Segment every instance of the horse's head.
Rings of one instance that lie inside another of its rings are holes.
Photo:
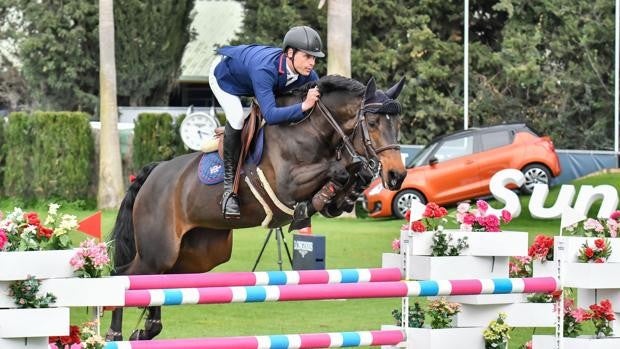
[[[378,169],[385,187],[398,191],[407,173],[401,155],[398,140],[400,121],[401,105],[396,99],[400,93],[404,84],[404,77],[387,91],[377,90],[373,79],[371,78],[367,85],[362,106],[359,113],[359,125],[363,137],[356,137],[358,141],[361,138],[368,159],[378,161],[380,165]]]

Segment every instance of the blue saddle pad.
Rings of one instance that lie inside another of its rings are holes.
[[[217,151],[203,154],[198,167],[198,176],[200,181],[205,184],[210,185],[218,184],[224,180],[224,165],[222,160]],[[257,165],[260,163],[264,146],[264,135],[262,127],[254,141],[246,160],[246,164],[252,164]]]

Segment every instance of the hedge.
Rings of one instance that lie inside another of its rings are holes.
[[[179,136],[179,128],[184,116],[180,117],[175,124],[171,115],[167,113],[140,113],[135,123],[133,141],[133,163],[134,171],[138,171],[144,166],[155,161],[162,161],[171,159],[176,156],[184,154],[188,152],[185,148]]]
[[[6,156],[4,186],[6,195],[27,200],[36,199],[40,200],[59,199],[73,201],[89,198],[89,187],[93,179],[94,144],[89,123],[90,118],[87,114],[79,112],[36,112],[30,115],[23,113],[11,113],[5,133],[6,141]]]

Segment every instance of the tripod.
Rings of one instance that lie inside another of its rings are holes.
[[[279,266],[279,270],[282,271],[282,263],[283,265],[282,256],[282,249],[281,245],[283,244],[290,264],[292,269],[292,264],[293,266],[291,255],[281,227],[277,227],[279,228],[270,229],[267,235],[253,267],[251,272],[254,272],[260,260],[268,242],[273,232],[275,231],[275,236],[277,243],[278,260],[277,262]]]

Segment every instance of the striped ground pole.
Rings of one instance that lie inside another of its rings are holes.
[[[380,331],[367,331],[332,333],[320,333],[304,334],[257,336],[204,338],[186,339],[171,339],[144,341],[107,342],[104,349],[208,349],[214,348],[249,349],[273,349],[306,348],[349,347],[391,345],[395,345],[405,340],[404,332],[400,330],[382,330]]]
[[[141,290],[125,290],[125,307],[138,307],[168,305],[195,304],[241,303],[277,301],[291,301],[337,299],[410,297],[415,296],[439,296],[493,294],[524,293],[549,293],[559,289],[559,281],[553,277],[539,277],[535,278],[507,278],[456,280],[435,280],[359,283],[290,285],[192,288]]]
[[[133,290],[179,288],[192,288],[238,286],[290,285],[295,284],[319,284],[373,282],[398,281],[402,280],[400,268],[376,268],[362,269],[355,269],[312,270],[300,271],[241,272],[213,273],[177,274],[155,275],[144,275],[122,276],[127,279],[128,289]]]

